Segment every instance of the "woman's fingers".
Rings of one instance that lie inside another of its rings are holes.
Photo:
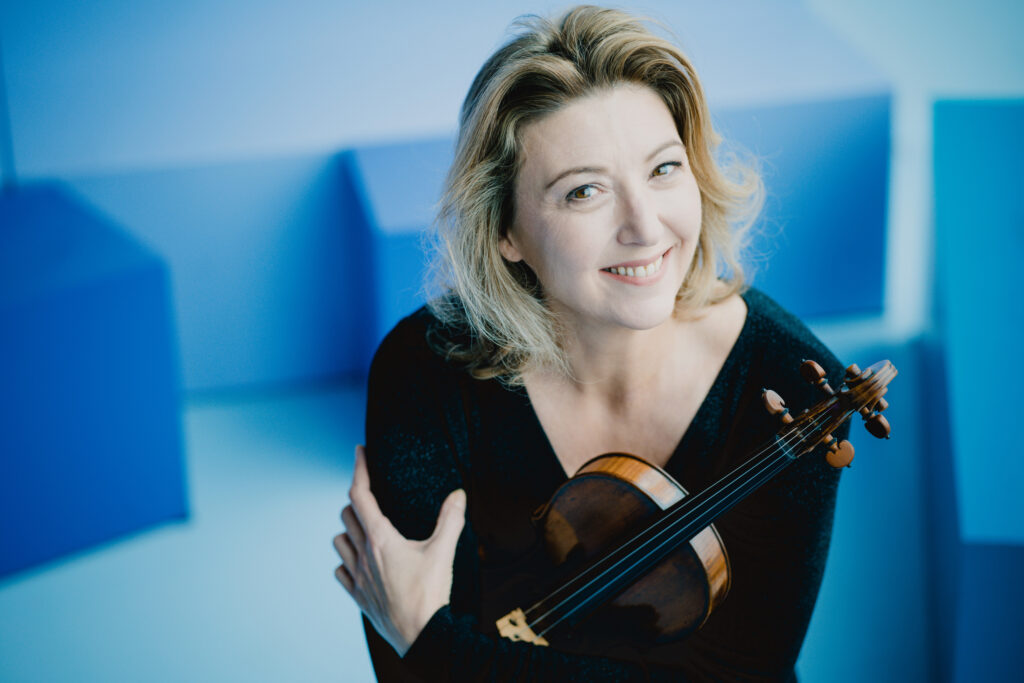
[[[431,542],[441,543],[443,547],[450,549],[452,554],[463,529],[465,521],[466,495],[464,489],[457,489],[449,494],[442,505],[434,531],[431,537]]]
[[[334,537],[333,542],[335,548],[344,563],[335,569],[335,576],[360,607],[364,608],[365,597],[357,588],[356,573],[358,569],[358,554],[347,535],[343,533]]]
[[[336,567],[335,574],[336,578],[343,586],[350,595],[354,595],[355,586],[354,581],[347,568],[343,565]]]
[[[333,543],[344,565],[350,569],[350,577],[352,572],[358,568],[359,554],[357,550],[353,545],[347,534],[343,533],[334,537]]]
[[[351,505],[347,505],[342,511],[341,518],[347,532],[354,546],[361,549],[366,547],[366,535]]]
[[[370,489],[369,477],[365,459],[365,448],[359,444],[356,448],[356,460],[352,483],[349,494],[353,509],[365,534],[375,539],[381,539],[383,534],[394,530],[390,523],[381,511]]]

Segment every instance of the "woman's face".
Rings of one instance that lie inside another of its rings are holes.
[[[550,306],[568,323],[580,329],[612,325],[639,330],[652,328],[671,318],[677,294],[694,256],[702,219],[699,190],[671,114],[659,96],[648,87],[620,85],[574,101],[554,113],[527,125],[522,132],[522,165],[515,185],[515,219],[499,248],[508,261],[523,261],[536,273]]]

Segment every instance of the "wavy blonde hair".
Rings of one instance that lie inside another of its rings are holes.
[[[702,221],[695,257],[676,297],[676,316],[690,316],[744,288],[744,276],[737,254],[747,231],[762,206],[763,186],[756,170],[731,158],[720,167],[714,157],[721,139],[713,130],[702,87],[689,59],[669,41],[650,32],[641,21],[621,11],[579,5],[555,21],[531,16],[515,22],[521,32],[487,60],[476,76],[463,103],[454,161],[448,174],[433,234],[432,277],[441,292],[429,306],[448,333],[431,335],[432,345],[448,356],[464,363],[476,378],[498,377],[511,384],[521,384],[523,371],[544,367],[570,373],[559,339],[558,321],[545,303],[541,286],[526,263],[505,261],[498,243],[514,220],[514,185],[522,160],[521,134],[525,126],[588,94],[620,84],[639,84],[653,89],[668,106],[685,146],[701,195]],[[715,287],[721,276],[726,286]]]

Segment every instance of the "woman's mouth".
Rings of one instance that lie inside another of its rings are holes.
[[[669,250],[645,264],[641,261],[600,269],[604,272],[608,273],[623,281],[638,283],[651,279],[660,273],[665,256],[669,253]]]

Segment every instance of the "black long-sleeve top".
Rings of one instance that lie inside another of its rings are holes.
[[[714,522],[729,555],[732,583],[729,594],[700,630],[683,639],[621,659],[565,653],[553,647],[512,642],[488,633],[493,625],[480,623],[479,610],[488,578],[518,560],[536,541],[531,515],[567,479],[524,390],[492,380],[474,380],[464,369],[443,359],[428,346],[427,333],[437,322],[425,307],[400,322],[381,344],[374,359],[369,378],[366,435],[371,488],[385,514],[405,537],[419,539],[430,537],[445,496],[460,487],[467,491],[467,522],[456,550],[450,605],[438,609],[402,659],[364,619],[370,653],[379,681],[587,681],[790,680],[818,593],[830,539],[838,475],[824,460],[822,447],[804,456]],[[664,469],[691,492],[701,491],[743,461],[779,429],[779,420],[765,411],[761,399],[762,388],[774,388],[795,412],[811,406],[823,396],[798,376],[802,359],[817,359],[837,388],[843,376],[839,362],[801,322],[758,290],[752,288],[743,294],[748,310],[744,326],[706,398]],[[834,436],[843,439],[849,429],[845,424]]]

